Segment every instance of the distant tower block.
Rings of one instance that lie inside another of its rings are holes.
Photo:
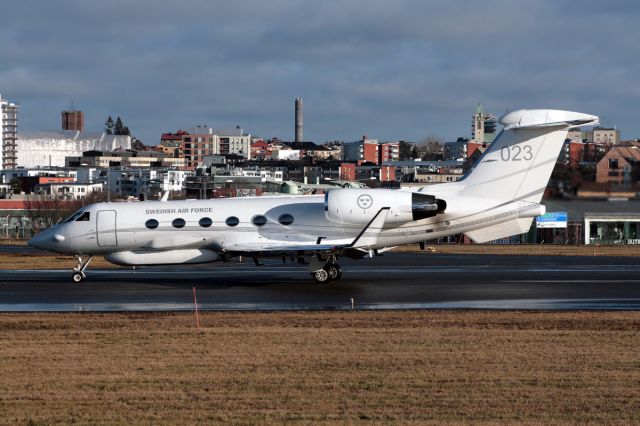
[[[295,101],[295,142],[303,142],[303,102],[301,98],[296,98]]]
[[[72,111],[62,111],[62,130],[76,130],[82,132],[84,131],[84,115],[82,111],[70,110]]]

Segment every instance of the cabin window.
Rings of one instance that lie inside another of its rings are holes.
[[[211,226],[213,222],[211,218],[205,217],[204,217],[199,220],[199,225],[202,227],[209,227]]]
[[[287,213],[280,215],[278,219],[279,223],[286,226],[287,225],[291,225],[294,221],[294,217],[290,214]]]
[[[181,218],[177,218],[172,221],[172,226],[176,228],[180,228],[184,227],[186,223],[185,220]]]
[[[261,215],[257,215],[252,218],[252,223],[256,226],[262,226],[266,224],[267,223],[267,219],[265,216]]]
[[[90,221],[90,212],[84,212],[81,216],[76,219],[76,221]]]
[[[231,227],[234,227],[238,225],[239,224],[239,220],[237,217],[233,216],[230,217],[226,219],[226,224]]]
[[[159,226],[159,222],[155,219],[150,219],[145,222],[145,226],[149,229],[154,229],[158,227]]]

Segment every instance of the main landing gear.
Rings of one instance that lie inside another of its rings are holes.
[[[72,279],[74,283],[79,283],[85,280],[86,276],[84,272],[86,268],[87,268],[93,257],[94,256],[90,256],[84,263],[81,255],[76,255],[75,258],[77,262],[77,266],[73,270]]]
[[[311,259],[310,267],[311,274],[316,283],[323,284],[333,280],[339,280],[342,276],[342,270],[337,263],[337,257],[334,255],[330,255],[323,259],[319,255]]]

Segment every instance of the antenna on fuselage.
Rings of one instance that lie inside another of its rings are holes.
[[[166,191],[163,195],[160,201],[164,202],[168,201],[169,193],[169,191]]]

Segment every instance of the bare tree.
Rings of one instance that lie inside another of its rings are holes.
[[[420,155],[423,160],[438,160],[442,159],[443,151],[443,144],[440,138],[434,135],[429,135],[423,140],[418,144],[418,151]]]
[[[106,193],[99,191],[89,192],[85,198],[72,199],[68,199],[58,196],[53,196],[46,194],[33,194],[25,201],[25,214],[34,233],[40,232],[62,221],[84,206],[95,203],[106,201]]]

